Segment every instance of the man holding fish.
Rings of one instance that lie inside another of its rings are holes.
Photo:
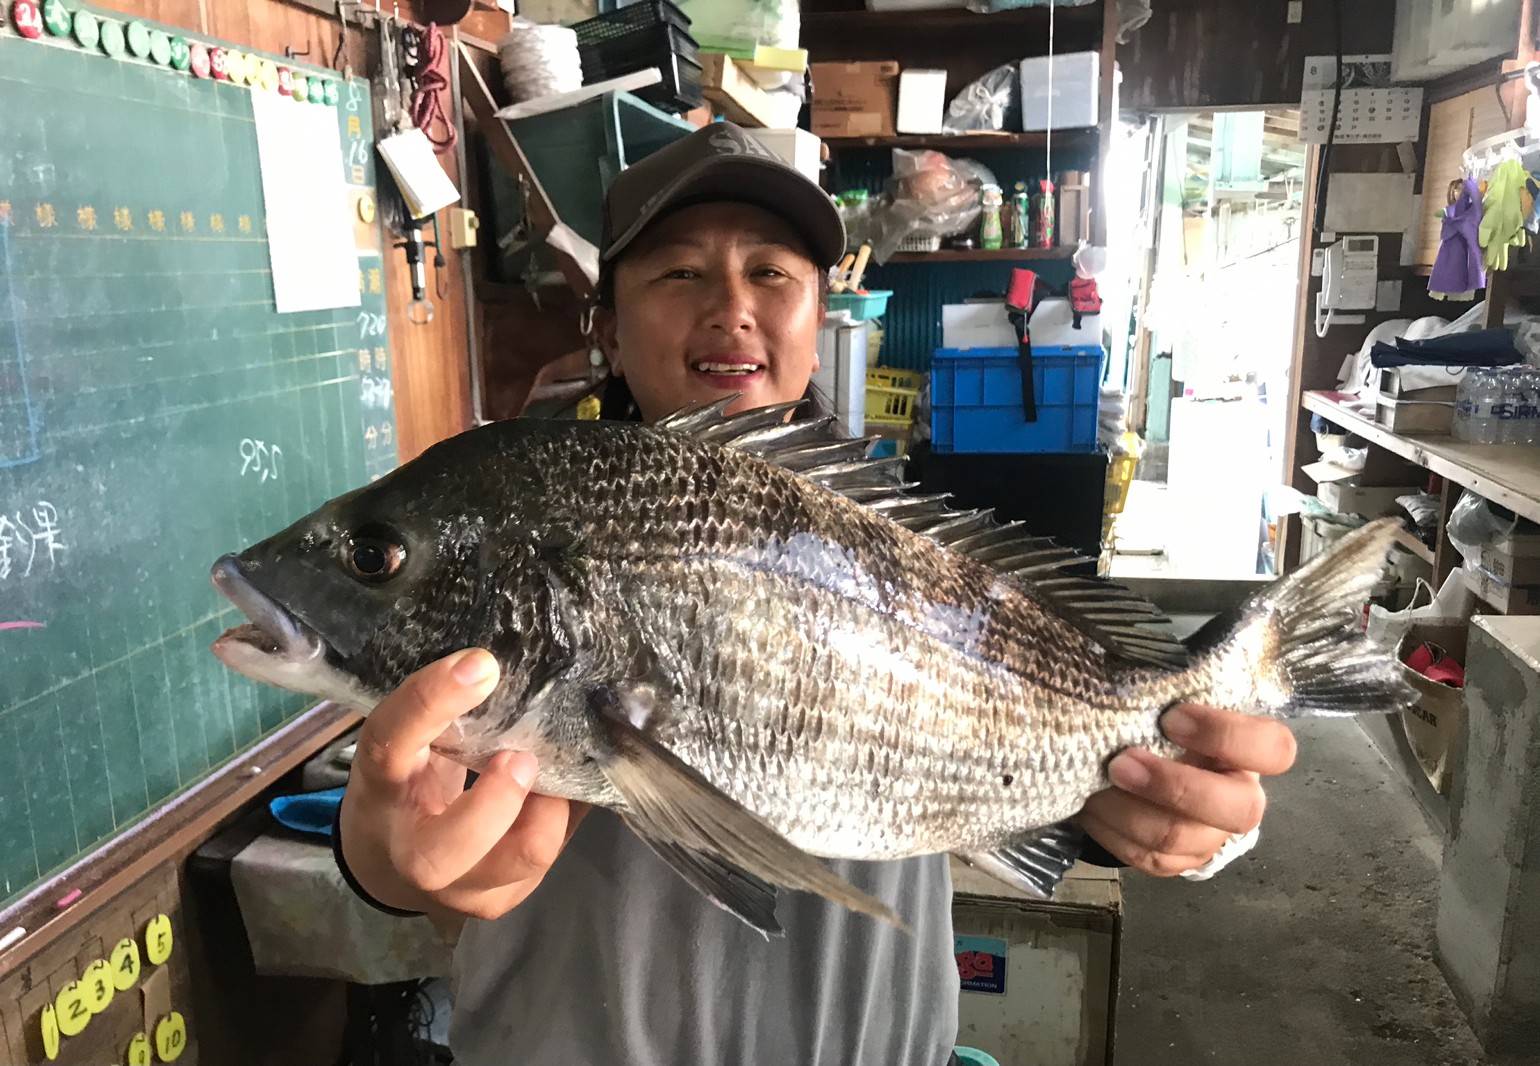
[[[952,954],[948,849],[1015,883],[1051,885],[1080,848],[1156,876],[1210,872],[1253,838],[1266,804],[1258,776],[1284,773],[1295,759],[1287,715],[1352,713],[1351,700],[1394,700],[1379,662],[1345,644],[1340,656],[1322,651],[1321,581],[1281,586],[1271,601],[1314,641],[1291,652],[1284,636],[1278,684],[1256,688],[1174,672],[1165,643],[1092,609],[1077,664],[1119,646],[1141,669],[1117,675],[1147,685],[1149,734],[1121,730],[1105,752],[1045,754],[1093,783],[1043,811],[1044,836],[1017,849],[953,832],[935,854],[899,820],[859,840],[862,823],[825,810],[798,821],[796,799],[816,789],[788,771],[732,797],[727,782],[754,754],[720,765],[672,725],[666,680],[690,673],[665,646],[649,647],[648,668],[661,680],[590,687],[583,709],[604,739],[591,754],[557,767],[532,755],[557,709],[541,703],[583,659],[632,605],[580,601],[586,572],[563,569],[586,545],[556,544],[540,612],[568,625],[568,657],[554,676],[526,676],[507,654],[465,649],[374,689],[361,669],[300,678],[290,645],[332,665],[352,654],[346,638],[327,633],[323,609],[284,611],[268,567],[315,544],[317,526],[279,551],[260,545],[216,565],[215,581],[258,625],[223,637],[215,652],[250,676],[370,706],[339,820],[338,857],[356,889],[383,909],[466,919],[456,952],[452,1046],[458,1063],[728,1063],[944,1066],[956,1039],[957,975]],[[598,333],[613,370],[605,416],[711,435],[718,412],[669,417],[685,406],[738,392],[733,413],[804,398],[814,369],[826,271],[844,252],[843,226],[825,194],[735,127],[718,123],[624,171],[607,194]],[[345,565],[364,581],[383,580],[411,553],[385,532],[357,538]],[[851,462],[809,468],[807,476],[871,501],[871,485]],[[488,741],[485,715],[518,670],[525,708]],[[799,431],[777,417],[739,435],[773,460]],[[1089,676],[1049,697],[1112,706],[1121,691]],[[781,662],[773,644],[723,652],[744,686],[757,660]],[[965,652],[956,670],[970,669],[989,641],[945,630],[937,646]],[[907,787],[905,773],[845,793],[855,805]],[[1004,794],[1029,771],[990,761],[988,794]],[[1005,558],[1006,533],[972,524],[965,541]],[[1261,707],[1265,718],[1181,701],[1186,696]],[[573,484],[566,502],[578,512],[608,504]],[[922,679],[907,688],[916,723],[929,712]],[[785,538],[763,567],[802,564]],[[898,687],[912,666],[898,654],[880,664]],[[820,679],[816,662],[786,682],[798,691]],[[793,491],[751,462],[767,494]],[[799,455],[835,454],[841,445],[801,442]],[[693,487],[729,468],[712,465],[680,481]],[[1191,651],[1224,658],[1236,637]],[[885,518],[873,536],[908,538]],[[634,448],[673,446],[643,432]],[[998,578],[986,595],[1015,600]],[[1000,572],[1030,574],[1048,567],[1010,565]],[[873,503],[899,517],[908,503]],[[763,611],[794,611],[770,598]],[[481,770],[467,789],[465,764]]]

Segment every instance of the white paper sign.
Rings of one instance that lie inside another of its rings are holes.
[[[252,93],[276,308],[281,313],[359,306],[358,255],[354,242],[336,112],[333,108],[302,104],[276,93],[253,89]]]

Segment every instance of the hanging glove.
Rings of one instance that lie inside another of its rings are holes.
[[[1508,263],[1509,247],[1523,245],[1527,239],[1520,194],[1528,175],[1517,159],[1509,159],[1502,162],[1489,178],[1483,201],[1483,214],[1480,229],[1480,242],[1483,248],[1485,264],[1488,270],[1506,270]]]

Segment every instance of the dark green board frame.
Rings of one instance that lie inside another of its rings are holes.
[[[0,29],[0,499],[0,906],[5,904],[226,762],[314,701],[250,683],[228,671],[207,651],[214,637],[239,619],[207,581],[211,561],[282,527],[329,498],[391,469],[396,455],[378,228],[359,226],[361,307],[280,315],[275,311],[250,89],[80,47],[65,39],[26,40]],[[336,111],[351,195],[375,182],[368,83],[343,83]]]

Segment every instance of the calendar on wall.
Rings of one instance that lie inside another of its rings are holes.
[[[1334,143],[1391,143],[1416,140],[1420,132],[1422,89],[1397,87],[1391,84],[1391,55],[1344,55],[1342,86]],[[1336,56],[1308,56],[1305,61],[1301,107],[1301,141],[1321,145],[1327,141],[1338,81]]]

